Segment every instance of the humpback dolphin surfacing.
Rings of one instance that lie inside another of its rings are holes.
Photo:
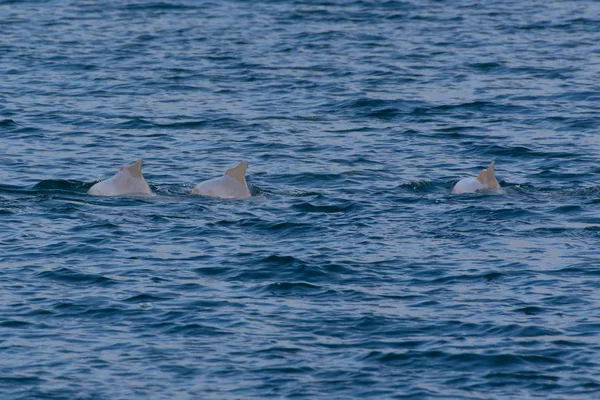
[[[251,197],[251,194],[246,183],[245,174],[248,164],[248,162],[244,160],[237,166],[226,171],[225,175],[218,178],[211,179],[197,184],[190,194],[197,194],[212,197],[232,199],[246,199]]]
[[[113,196],[133,194],[152,194],[151,190],[144,178],[142,174],[142,168],[143,160],[141,159],[130,166],[122,166],[114,176],[106,180],[97,183],[89,189],[88,194],[108,196]]]
[[[496,190],[501,188],[495,176],[495,163],[493,160],[488,168],[480,171],[476,178],[470,177],[461,179],[453,188],[451,193],[454,194],[471,193],[483,189],[491,189]]]

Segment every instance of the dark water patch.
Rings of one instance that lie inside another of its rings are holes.
[[[478,71],[485,73],[493,72],[497,69],[497,72],[502,72],[502,68],[506,65],[502,62],[497,62],[491,61],[489,62],[479,62],[468,64],[468,67],[472,68]]]
[[[414,111],[416,105],[420,104],[420,103],[408,100],[386,100],[370,98],[358,98],[360,99],[346,101],[338,104],[327,106],[331,111],[335,112],[352,113],[353,115],[385,119],[389,119],[402,114],[408,114]]]
[[[214,267],[206,266],[208,267],[203,267],[197,268],[194,270],[197,274],[202,275],[209,276],[222,275],[226,275],[230,273],[233,269],[230,267]]]
[[[322,291],[324,289],[319,286],[305,282],[278,282],[267,285],[260,290],[260,292],[267,293],[273,295],[293,296],[296,295],[307,295],[316,294]]]
[[[569,266],[562,268],[545,271],[546,274],[551,275],[555,275],[560,276],[562,275],[576,277],[581,277],[586,276],[593,277],[600,276],[600,268],[592,263],[581,263],[583,264]]]
[[[439,128],[435,130],[437,135],[444,135],[445,137],[459,139],[480,139],[481,137],[486,131],[485,127],[474,126],[458,125],[459,126],[445,127]]]
[[[293,205],[293,208],[299,211],[310,213],[345,213],[357,210],[357,204],[353,202],[346,202],[341,204],[325,205],[315,204],[308,202],[304,202],[302,203]]]
[[[494,327],[488,330],[486,333],[492,335],[496,336],[496,335],[508,337],[529,337],[536,338],[534,337],[553,336],[558,336],[562,335],[562,332],[552,329],[548,329],[543,327],[537,326],[523,326],[515,324],[510,324],[512,325]]]
[[[541,374],[534,371],[516,371],[509,373],[497,372],[491,373],[486,375],[485,378],[494,381],[503,381],[506,385],[506,381],[522,380],[535,381],[544,381],[555,382],[561,379],[557,376]]]
[[[175,4],[168,2],[148,2],[150,3],[138,4],[128,4],[121,7],[126,11],[128,10],[135,11],[182,11],[193,10],[197,8],[197,7],[187,4]]]
[[[189,306],[197,310],[203,310],[208,311],[220,308],[233,309],[242,309],[247,307],[244,304],[228,301],[200,300],[199,301],[195,301],[189,304]]]
[[[475,101],[469,102],[455,104],[451,104],[414,108],[411,112],[412,116],[422,117],[441,114],[449,114],[461,118],[467,115],[471,115],[480,113],[488,115],[493,114],[510,114],[526,113],[527,111],[526,107],[521,106],[483,101]]]
[[[173,298],[173,296],[162,296],[147,294],[139,294],[123,300],[124,302],[131,303],[150,303],[164,301],[169,300]]]
[[[239,129],[241,126],[250,131],[256,130],[258,128],[262,128],[262,126],[252,125],[246,125],[237,119],[225,117],[212,118],[200,120],[180,121],[169,123],[152,122],[142,118],[134,118],[118,124],[117,129],[138,130],[147,130],[151,131],[156,130],[181,130],[186,131],[191,130],[218,129]],[[170,140],[170,137],[162,133],[148,133],[148,137],[162,137],[166,140]]]
[[[106,287],[114,285],[118,283],[118,281],[99,274],[85,274],[66,267],[62,267],[49,271],[44,271],[37,274],[36,277],[41,279],[70,284],[84,284],[97,285],[102,287]]]
[[[84,182],[73,180],[44,180],[34,185],[32,189],[42,191],[55,191],[80,192],[87,192],[96,182],[88,183],[90,182]]]
[[[67,257],[79,255],[80,256],[89,256],[94,255],[98,256],[105,255],[113,255],[118,251],[113,248],[94,244],[84,243],[76,245],[70,245],[64,241],[59,241],[57,242],[50,242],[41,249],[36,252],[39,254],[46,254],[47,256],[68,258]],[[97,240],[90,240],[91,243],[95,242]]]
[[[31,193],[29,189],[27,188],[22,187],[14,185],[12,185],[0,184],[0,193],[13,194],[29,194]]]
[[[551,306],[552,306],[578,305],[576,304],[585,305],[590,303],[586,300],[577,296],[569,295],[555,295],[553,296],[549,296],[542,299],[543,302]]]
[[[19,388],[23,385],[38,385],[46,382],[46,380],[36,376],[0,376],[0,383],[7,386],[15,388]]]
[[[226,335],[228,336],[233,334],[226,330],[220,329],[220,328],[204,324],[196,323],[189,323],[191,324],[178,325],[168,329],[163,333],[170,335],[179,335],[191,337],[210,337],[217,336],[221,337]]]
[[[467,274],[453,275],[436,278],[431,280],[427,280],[427,285],[444,285],[459,284],[460,282],[467,281],[476,280],[480,281],[489,282],[501,281],[509,274],[504,274],[500,272],[495,271],[492,271],[479,274]]]
[[[501,146],[497,145],[493,146],[488,145],[484,145],[487,155],[498,157],[508,157],[520,159],[535,158],[569,158],[573,157],[573,153],[559,152],[542,152],[533,150],[524,146]]]
[[[232,276],[231,279],[238,280],[276,281],[283,280],[297,280],[306,282],[311,285],[315,282],[325,278],[331,274],[336,274],[337,266],[323,265],[316,261],[306,261],[292,256],[270,255],[259,260],[254,260],[251,265]]]
[[[580,206],[574,205],[565,205],[556,208],[548,212],[550,212],[556,214],[564,215],[573,214],[577,214],[583,210],[584,209]]]
[[[399,184],[398,188],[409,192],[420,193],[431,193],[435,192],[438,186],[435,182],[429,181],[414,181],[409,183]],[[452,184],[448,183],[443,186],[451,187]]]
[[[314,224],[289,221],[274,221],[264,220],[257,218],[248,218],[243,220],[232,221],[222,220],[208,223],[206,226],[211,227],[220,227],[233,228],[237,227],[245,229],[251,229],[257,232],[263,233],[266,232],[278,235],[279,238],[292,237],[297,237],[297,235],[304,235],[309,236],[314,235],[316,231],[320,231],[320,228],[315,228]]]
[[[155,128],[155,124],[142,118],[132,118],[127,121],[119,123],[117,126],[120,129],[151,129]]]
[[[265,228],[269,231],[275,233],[287,235],[295,235],[303,233],[310,233],[314,231],[314,225],[307,223],[289,222],[275,222],[268,224]]]
[[[294,257],[290,256],[271,255],[261,260],[264,263],[273,265],[277,266],[288,267],[292,267],[296,266],[303,265],[302,261]]]
[[[600,227],[586,227],[582,229],[570,227],[543,227],[539,228],[536,228],[526,234],[530,235],[534,235],[540,237],[569,237],[573,238],[582,237],[597,237],[600,232]]]
[[[6,320],[8,321],[4,321],[0,322],[0,326],[2,327],[9,328],[26,328],[31,326],[34,324],[25,321],[15,320]]]
[[[11,119],[0,119],[0,128],[9,127],[15,127],[19,125],[13,120]]]
[[[326,185],[326,182],[340,181],[343,177],[341,174],[327,173],[304,173],[306,174],[297,175],[295,178],[300,181],[321,182]],[[311,149],[306,149],[303,151],[311,151]]]
[[[47,317],[51,317],[56,315],[55,312],[49,310],[37,309],[39,310],[34,310],[28,313],[24,314],[22,316],[35,318],[38,317],[42,318]]]
[[[95,320],[105,319],[110,320],[117,320],[128,317],[130,318],[138,315],[138,312],[125,309],[125,308],[109,306],[105,307],[92,307],[86,306],[83,311],[77,314],[83,318],[87,319],[89,318]]]
[[[221,128],[236,127],[240,125],[240,121],[230,118],[217,118],[209,120],[201,121],[191,121],[181,122],[169,124],[155,124],[157,128],[170,129],[189,129],[209,127],[212,128]],[[250,126],[249,129],[253,129]]]
[[[467,219],[471,219],[475,218],[479,221],[508,221],[516,219],[522,219],[526,220],[539,218],[539,212],[518,208],[492,209],[485,205],[465,205],[465,208],[459,208],[449,211],[448,214],[453,215],[456,219],[454,223],[460,222]],[[494,198],[494,195],[487,195],[484,193],[476,193],[469,196],[452,196],[453,199],[458,197],[457,201],[463,202],[468,200],[468,204],[472,204],[473,200],[477,200],[488,197]]]
[[[495,369],[511,369],[524,366],[533,360],[539,363],[544,361],[552,363],[553,359],[542,357],[522,356],[511,354],[485,355],[486,354],[463,353],[453,354],[440,351],[418,351],[410,350],[403,353],[372,351],[365,356],[364,360],[372,361],[386,365],[394,365],[398,367],[419,364],[426,366],[432,367],[437,364],[450,364],[456,367],[471,369],[487,368],[492,367]]]
[[[522,313],[526,315],[535,315],[547,312],[550,310],[541,307],[533,306],[528,306],[524,307],[521,307],[514,310],[514,311],[518,313]]]

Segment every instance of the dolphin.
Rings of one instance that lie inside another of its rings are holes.
[[[190,194],[197,194],[212,197],[232,199],[246,199],[251,197],[251,194],[246,183],[245,174],[248,164],[248,162],[244,160],[237,166],[226,171],[225,175],[202,182],[196,185]]]
[[[495,163],[493,160],[488,168],[480,171],[476,178],[472,177],[464,178],[456,183],[451,192],[453,194],[471,193],[479,190],[486,189],[499,190],[500,186],[495,176]]]
[[[143,160],[141,159],[130,166],[122,166],[119,170],[113,177],[95,184],[89,189],[88,194],[96,195],[111,196],[138,194],[152,194],[151,190],[144,178],[142,174],[142,168]]]

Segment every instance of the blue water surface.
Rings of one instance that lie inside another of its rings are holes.
[[[515,398],[591,399],[600,397],[600,188],[600,3],[592,0],[553,1],[316,0],[0,1],[0,399],[208,399],[285,398],[330,399],[494,399]],[[119,167],[141,159],[154,196],[96,197],[86,193],[95,182],[112,176]],[[249,161],[247,177],[253,197],[245,202],[187,195],[196,183],[219,176],[245,158]],[[504,194],[449,194],[454,183],[486,167],[493,159]]]

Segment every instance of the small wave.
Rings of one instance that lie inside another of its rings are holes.
[[[18,125],[14,120],[10,119],[4,119],[0,120],[0,127],[5,127],[18,126]]]

